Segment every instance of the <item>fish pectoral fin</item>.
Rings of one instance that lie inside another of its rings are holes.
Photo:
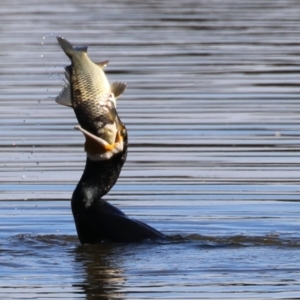
[[[121,136],[123,140],[124,138],[127,134],[127,132],[126,128],[124,124],[120,122],[119,117],[116,121],[116,124],[118,132],[117,132],[120,136],[120,138]]]
[[[66,66],[65,69],[65,77],[66,79],[70,84],[71,80],[72,66],[70,65],[68,66]]]
[[[110,60],[106,60],[107,61],[98,62],[96,62],[94,63],[103,69],[108,65],[109,61]]]
[[[115,142],[116,143],[110,144],[103,139],[92,134],[81,127],[79,126],[75,126],[74,129],[81,131],[84,135],[86,139],[85,146],[85,150],[88,154],[93,156],[100,155],[99,158],[102,159],[101,155],[109,153],[112,155],[108,157],[108,158],[115,154],[123,150],[123,138],[118,131],[117,136]],[[102,156],[104,157],[102,158],[107,158],[107,157]]]
[[[117,116],[117,112],[115,107],[114,105],[110,108],[109,113],[110,111],[109,118],[110,122],[113,123],[114,123]]]
[[[125,91],[126,87],[126,83],[122,82],[113,82],[110,86],[111,92],[114,93],[115,98],[117,98]]]

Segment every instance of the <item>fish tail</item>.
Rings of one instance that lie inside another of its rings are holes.
[[[78,46],[74,47],[72,44],[62,37],[58,36],[57,35],[57,40],[59,44],[63,50],[66,54],[67,56],[71,57],[73,56],[75,52],[80,51],[87,52],[87,46]]]

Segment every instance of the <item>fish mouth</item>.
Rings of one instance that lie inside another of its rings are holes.
[[[89,132],[81,127],[82,126],[76,125],[74,129],[82,132],[86,139],[85,146],[85,150],[87,154],[88,157],[92,160],[107,160],[109,159],[116,154],[121,153],[124,149],[124,143],[123,132],[119,129],[116,134],[115,142],[111,144],[109,143],[105,140]]]

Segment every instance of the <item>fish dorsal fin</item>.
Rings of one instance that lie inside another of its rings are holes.
[[[75,46],[73,47],[75,51],[78,51],[87,52],[88,46]]]
[[[71,98],[71,89],[69,83],[66,82],[65,85],[62,90],[56,98],[55,100],[56,102],[57,103],[65,106],[72,107]]]
[[[72,66],[68,66],[66,67],[65,68],[65,76],[64,85],[62,90],[56,98],[55,101],[59,104],[70,107],[72,107],[71,98],[71,89],[70,85],[71,77]]]
[[[113,82],[110,86],[111,92],[114,93],[115,98],[117,98],[125,91],[126,87],[126,83],[122,82]]]
[[[96,62],[94,63],[103,69],[108,65],[109,61],[110,60],[106,60],[107,61],[98,62]]]

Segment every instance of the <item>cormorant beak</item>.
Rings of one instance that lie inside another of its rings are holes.
[[[122,133],[119,131],[117,131],[115,142],[116,143],[110,144],[106,141],[103,139],[92,134],[84,129],[80,126],[75,126],[74,129],[81,131],[84,135],[86,139],[85,146],[85,150],[90,159],[95,160],[106,160],[112,157],[113,155],[123,151],[124,146]]]

